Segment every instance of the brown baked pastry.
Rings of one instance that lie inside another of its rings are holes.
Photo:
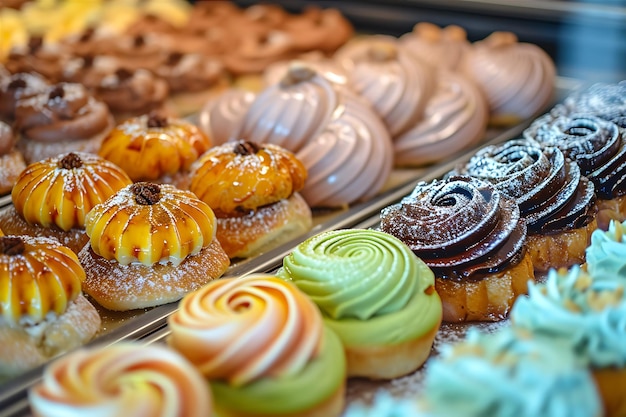
[[[20,135],[17,147],[22,152],[27,163],[38,161],[70,151],[96,153],[103,139],[113,127],[114,123],[113,118],[105,103],[96,100],[82,84],[60,83],[49,87],[46,91],[27,99],[22,99],[17,102],[15,113],[15,126]]]
[[[15,117],[15,112],[18,101],[30,98],[46,91],[48,87],[48,82],[40,75],[36,73],[18,73],[11,75],[5,75],[0,76],[0,119],[12,123]]]
[[[150,307],[176,301],[188,293],[221,276],[229,266],[229,258],[215,238],[216,220],[213,212],[209,206],[196,198],[191,192],[180,190],[171,185],[140,182],[123,188],[104,202],[94,207],[87,215],[85,226],[90,243],[81,250],[78,257],[85,268],[87,276],[83,288],[94,300],[107,309],[122,311]]]
[[[27,45],[15,47],[11,50],[5,64],[10,73],[32,72],[36,72],[44,76],[49,82],[54,83],[61,81],[61,75],[64,64],[70,56],[68,51],[60,44],[45,41],[41,36],[31,36]]]
[[[14,148],[16,138],[10,126],[0,120],[0,196],[7,194],[11,191],[19,175],[26,167],[22,154]]]
[[[351,38],[354,34],[354,29],[352,25],[342,14],[339,10],[332,8],[324,9],[314,6],[309,6],[301,13],[292,16],[284,23],[283,28],[288,32],[292,39],[296,50],[300,52],[319,51],[329,55],[332,54]]]
[[[213,209],[218,221],[217,237],[230,258],[244,258],[253,256],[287,241],[309,230],[312,226],[312,216],[310,208],[297,192],[303,187],[307,176],[307,171],[300,161],[290,152],[276,145],[268,144],[260,145],[252,142],[238,141],[224,144],[210,149],[194,164],[191,175],[190,190]]]
[[[2,350],[0,357],[0,376],[14,376],[38,365],[50,358],[79,346],[90,340],[100,328],[100,318],[96,310],[82,294],[81,284],[85,277],[84,271],[77,258],[76,254],[56,241],[47,237],[15,236],[0,236],[0,283],[2,281],[0,319],[0,343]]]
[[[84,153],[68,153],[30,164],[18,177],[12,192],[13,205],[0,213],[0,225],[7,234],[22,234],[51,237],[78,253],[88,240],[84,230],[86,214],[97,204],[101,203],[118,190],[130,184],[131,180],[121,169],[112,163],[96,155]]]
[[[156,112],[129,119],[117,125],[104,140],[98,154],[121,167],[130,177],[134,181],[154,181],[164,183],[173,183],[182,188],[187,174],[193,162],[211,146],[211,140],[195,125],[183,119],[165,116]]]
[[[469,321],[497,321],[505,318],[517,297],[527,292],[527,282],[534,279],[533,265],[526,248],[527,233],[526,224],[515,201],[486,181],[464,176],[456,176],[441,180],[418,183],[413,192],[399,203],[383,209],[381,213],[381,230],[395,236],[408,245],[435,273],[435,286],[443,302],[443,320],[448,322]]]
[[[490,182],[503,193],[515,199],[526,222],[528,230],[527,249],[531,257],[535,271],[544,272],[551,268],[567,267],[585,262],[585,251],[591,240],[591,234],[597,228],[594,184],[582,175],[577,164],[564,156],[560,149],[550,146],[542,146],[531,140],[520,139],[482,148],[464,165],[457,168],[454,173],[469,175]]]

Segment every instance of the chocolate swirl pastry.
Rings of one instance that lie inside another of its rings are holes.
[[[41,75],[34,73],[17,73],[12,75],[0,77],[0,120],[13,121],[15,114],[15,109],[18,101],[32,97],[46,90],[48,86],[47,82]]]
[[[561,114],[578,114],[593,115],[605,120],[611,121],[621,127],[626,129],[626,80],[616,84],[598,83],[593,85],[586,90],[571,95],[565,99],[564,104],[554,109]]]
[[[626,154],[623,131],[615,124],[597,117],[577,115],[556,117],[552,114],[546,114],[533,122],[529,128],[524,131],[524,138],[535,140],[543,144],[560,148],[566,156],[575,161],[579,166],[583,175],[587,176],[595,185],[597,196],[602,199],[612,199],[626,194]]]
[[[487,146],[477,152],[467,164],[456,169],[452,174],[464,174],[490,182],[503,193],[515,199],[520,209],[521,215],[526,221],[529,234],[542,234],[559,232],[586,226],[593,218],[595,197],[593,184],[586,177],[582,176],[578,165],[565,157],[560,149],[550,146],[543,147],[538,143],[531,140],[517,139],[498,145]]]
[[[520,211],[515,200],[502,193],[489,182],[466,176],[453,176],[443,180],[435,180],[431,183],[419,182],[411,194],[395,205],[383,209],[381,213],[381,230],[397,237],[409,246],[433,271],[437,277],[459,281],[479,280],[489,274],[503,270],[518,263],[523,258],[527,232],[525,220],[520,217]]]

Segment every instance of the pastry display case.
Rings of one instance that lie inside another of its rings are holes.
[[[617,82],[626,78],[626,47],[621,41],[626,30],[626,8],[614,3],[550,0],[523,2],[472,0],[450,0],[443,2],[422,0],[400,1],[318,1],[284,0],[275,3],[296,14],[311,6],[338,8],[354,27],[356,36],[378,34],[400,36],[411,31],[417,22],[429,22],[439,26],[457,25],[465,29],[469,41],[478,41],[497,31],[511,31],[521,41],[538,45],[549,54],[556,66],[555,91],[541,108],[545,112],[575,92],[584,90],[595,82]],[[338,208],[313,210],[313,226],[308,232],[252,258],[234,261],[223,276],[241,277],[257,273],[275,273],[282,265],[283,258],[302,242],[323,232],[342,229],[379,229],[381,210],[400,201],[412,192],[418,182],[440,179],[462,163],[466,163],[479,147],[501,143],[520,136],[536,117],[521,117],[513,123],[498,123],[490,125],[472,145],[454,152],[442,160],[419,167],[394,167],[377,194],[365,201],[350,202]],[[107,346],[133,340],[141,344],[163,344],[170,333],[166,320],[178,309],[178,302],[126,312],[115,312],[97,307],[102,321],[100,332],[86,346]],[[374,381],[356,378],[347,383],[347,403],[370,402],[381,390],[399,398],[418,394],[422,388],[424,373],[422,368],[406,376],[388,381]],[[28,400],[28,390],[39,382],[48,362],[22,374],[0,382],[0,417],[31,415]],[[443,324],[433,344],[432,356],[438,355],[443,345],[461,340],[469,328],[478,328],[490,333],[508,325],[507,320],[491,323]],[[10,194],[0,197],[0,210],[8,210],[12,205]],[[200,125],[200,116],[196,113],[186,115],[186,119]],[[242,8],[259,2],[236,1]]]

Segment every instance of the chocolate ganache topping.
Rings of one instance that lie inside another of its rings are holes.
[[[15,113],[15,109],[18,101],[32,97],[46,90],[48,85],[44,78],[37,74],[33,73],[17,73],[7,77],[0,78],[0,119],[5,120],[13,120]]]
[[[611,199],[626,194],[626,150],[623,130],[614,123],[592,116],[573,115],[556,117],[552,114],[546,114],[533,122],[529,128],[524,131],[524,137],[535,140],[543,144],[558,147],[563,151],[565,155],[575,161],[580,167],[582,174],[586,176],[594,183],[597,196],[602,199]]]
[[[489,182],[466,176],[453,176],[446,179],[418,183],[413,192],[399,203],[383,209],[381,213],[381,230],[397,237],[411,248],[415,254],[425,262],[439,278],[459,280],[480,280],[488,274],[500,271],[519,262],[523,258],[526,239],[526,224],[515,201],[501,192]]]
[[[469,175],[492,183],[503,193],[515,199],[520,209],[521,216],[526,219],[529,234],[537,234],[554,233],[583,227],[593,219],[595,198],[594,185],[585,177],[581,175],[580,169],[576,163],[565,157],[560,149],[550,146],[543,147],[537,142],[526,139],[516,139],[501,144],[484,147],[475,154],[466,165],[456,169],[451,175],[460,174]]]
[[[556,111],[562,114],[576,114],[593,115],[605,120],[611,121],[622,128],[626,128],[626,79],[616,84],[598,83],[593,85],[586,90],[571,95],[565,99],[563,105],[557,106]]]

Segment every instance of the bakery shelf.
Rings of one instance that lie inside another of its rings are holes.
[[[284,257],[298,244],[308,238],[324,231],[346,228],[365,228],[374,227],[378,222],[380,210],[398,201],[411,192],[418,181],[428,181],[441,177],[452,169],[455,165],[468,160],[477,147],[493,144],[518,136],[530,122],[530,120],[505,130],[490,130],[483,142],[473,149],[464,151],[451,158],[447,162],[420,169],[402,170],[395,170],[385,191],[369,201],[354,205],[348,209],[327,213],[318,213],[316,223],[311,231],[255,258],[232,265],[224,276],[239,277],[252,273],[275,271],[281,264]],[[177,308],[178,303],[171,303],[143,311],[137,311],[120,315],[100,311],[105,314],[104,321],[111,327],[86,346],[105,346],[128,340],[138,340],[145,343],[161,342],[168,335],[167,319]],[[40,380],[45,364],[0,384],[0,417],[15,417],[29,415],[27,396],[28,389]],[[555,102],[559,101],[571,92],[584,87],[585,83],[575,79],[558,77],[557,81]],[[438,338],[437,344],[461,337],[467,326],[460,325],[448,325]],[[368,393],[384,384],[358,380],[351,383],[348,391],[353,397],[357,393]],[[420,376],[419,372],[408,378],[407,382],[419,381]],[[498,327],[489,324],[488,329]]]

